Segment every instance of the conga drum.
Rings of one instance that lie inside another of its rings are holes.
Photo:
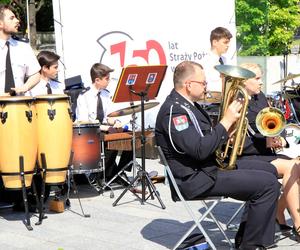
[[[10,189],[21,189],[22,185],[20,173],[20,156],[23,157],[25,184],[26,187],[30,187],[32,182],[33,173],[36,162],[37,154],[37,130],[36,113],[34,105],[34,99],[29,97],[0,97],[0,142],[0,170],[5,188]]]
[[[82,122],[78,122],[73,124],[73,128],[72,151],[74,152],[73,159],[73,173],[77,174],[86,173],[99,172],[101,165],[101,147],[99,131],[99,123]]]
[[[38,160],[40,167],[43,167],[41,155],[44,154],[46,161],[46,175],[45,184],[63,184],[66,179],[66,174],[71,151],[72,137],[72,125],[71,112],[69,98],[67,95],[41,95],[36,97],[35,103],[37,114],[37,123],[38,145]]]

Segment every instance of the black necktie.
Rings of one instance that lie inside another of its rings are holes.
[[[47,93],[48,95],[52,94],[52,90],[48,81],[46,85],[47,91]]]
[[[7,48],[8,48],[7,52],[6,61],[5,81],[5,92],[7,92],[7,93],[11,91],[11,88],[14,88],[15,86],[13,74],[12,69],[10,57],[10,48],[9,41],[6,41]]]
[[[219,63],[222,65],[224,65],[224,62],[221,56],[219,59]]]
[[[98,119],[101,124],[104,118],[104,113],[102,101],[100,94],[100,92],[98,92],[97,97],[98,97],[97,100],[97,108],[96,113],[97,111],[97,115],[96,119]]]

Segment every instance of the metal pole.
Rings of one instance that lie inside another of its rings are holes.
[[[26,31],[27,35],[27,38],[30,39],[30,25],[29,10],[29,5],[28,0],[26,0],[26,11],[27,25],[27,33]]]

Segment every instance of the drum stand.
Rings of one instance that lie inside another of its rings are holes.
[[[144,116],[144,104],[145,98],[147,95],[147,88],[146,91],[141,91],[143,92],[138,93],[133,90],[131,90],[131,92],[141,97],[141,155],[142,163],[141,167],[136,176],[130,183],[129,185],[121,194],[112,205],[116,207],[117,204],[124,195],[128,190],[132,192],[138,199],[141,203],[143,205],[145,201],[147,201],[151,196],[151,199],[154,199],[153,193],[156,196],[163,210],[164,209],[166,208],[161,199],[159,193],[156,189],[149,176],[145,169],[145,137]],[[142,189],[142,198],[139,197],[136,193],[134,188],[135,184],[137,181],[141,181]],[[148,197],[144,197],[146,196],[146,184],[149,190],[149,194]]]
[[[71,205],[70,200],[70,195],[71,183],[73,183],[74,193],[77,197],[81,210],[83,217],[88,218],[90,217],[90,214],[85,214],[83,209],[81,201],[79,195],[78,189],[76,183],[74,179],[73,170],[72,172],[73,164],[72,165],[74,153],[73,150],[70,155],[70,156],[67,173],[67,190],[66,205],[68,208],[69,209]]]
[[[13,176],[20,175],[22,188],[22,193],[25,211],[25,224],[26,228],[30,231],[34,229],[32,227],[31,225],[29,212],[27,195],[25,179],[25,175],[28,174],[32,174],[35,172],[33,171],[29,171],[25,172],[24,169],[24,158],[23,156],[19,156],[19,166],[20,172],[18,173],[1,173],[1,175],[6,176]],[[34,225],[40,225],[42,221],[42,218],[48,218],[43,216],[41,207],[39,199],[38,199],[36,186],[34,181],[32,181],[33,193],[36,199],[36,203],[39,208],[39,221]]]
[[[130,182],[123,176],[120,174],[123,173],[132,163],[133,171],[133,177],[135,177],[135,168],[139,169],[140,171],[141,167],[137,161],[136,160],[136,137],[135,132],[136,126],[136,122],[135,122],[137,118],[135,115],[135,112],[133,112],[131,121],[130,122],[132,126],[132,145],[133,159],[128,163],[114,176],[106,183],[103,184],[101,188],[101,193],[103,193],[104,189],[107,187],[111,189],[111,191],[110,198],[114,198],[114,195],[113,190],[109,185],[118,177],[122,178],[129,186],[130,184]],[[104,152],[104,145],[101,151],[101,153]],[[104,172],[104,179],[105,177],[105,170]]]

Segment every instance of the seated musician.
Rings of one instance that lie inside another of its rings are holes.
[[[41,51],[37,56],[38,61],[41,67],[40,74],[41,74],[41,78],[39,83],[33,88],[28,92],[32,96],[51,94],[64,94],[64,89],[65,87],[63,83],[59,82],[56,80],[58,73],[58,61],[60,57],[60,56],[53,52],[49,51]]]
[[[92,83],[91,89],[87,91],[79,96],[77,100],[76,117],[77,121],[84,121],[95,122],[97,119],[100,123],[100,127],[101,131],[110,132],[116,132],[122,130],[122,125],[120,121],[112,117],[107,117],[108,113],[109,114],[113,104],[111,100],[110,92],[106,89],[110,81],[110,73],[114,71],[104,64],[96,63],[91,67],[90,72]],[[132,160],[132,151],[123,151],[121,155],[120,160],[118,164],[115,162],[118,152],[117,150],[109,150],[105,149],[105,175],[106,180],[110,180],[113,177],[124,167]],[[116,181],[122,184],[127,184],[120,178],[116,178]],[[126,170],[131,171],[131,164]],[[124,172],[125,178],[126,176]]]
[[[244,86],[251,98],[249,101],[247,118],[248,118],[250,127],[248,130],[249,137],[246,138],[243,154],[241,158],[246,159],[257,159],[266,161],[271,163],[276,167],[279,177],[282,177],[283,193],[280,198],[279,201],[277,213],[277,221],[279,224],[282,231],[286,231],[292,229],[286,225],[284,214],[284,210],[287,206],[294,224],[293,231],[296,236],[296,240],[300,243],[300,229],[299,198],[300,161],[296,159],[292,159],[284,155],[277,154],[275,148],[286,147],[287,143],[283,136],[271,137],[265,137],[261,135],[256,127],[256,117],[260,110],[269,106],[267,99],[263,92],[261,91],[262,79],[262,71],[260,65],[253,63],[245,63],[240,65],[242,67],[252,71],[256,74],[256,77],[249,79],[244,82]]]
[[[279,192],[279,184],[275,175],[271,172],[261,171],[261,168],[274,168],[270,163],[262,161],[237,161],[237,169],[229,171],[219,170],[215,157],[215,152],[219,146],[228,140],[231,126],[239,119],[242,105],[241,101],[234,100],[227,108],[221,121],[213,128],[208,115],[197,102],[203,95],[206,89],[205,75],[201,65],[191,61],[182,61],[175,69],[173,78],[174,88],[160,109],[156,122],[156,142],[162,148],[177,183],[184,197],[190,200],[210,196],[227,196],[239,200],[248,201],[249,205],[248,213],[244,215],[245,230],[241,242],[236,246],[241,249],[261,249],[274,243],[274,236],[276,209]]]

